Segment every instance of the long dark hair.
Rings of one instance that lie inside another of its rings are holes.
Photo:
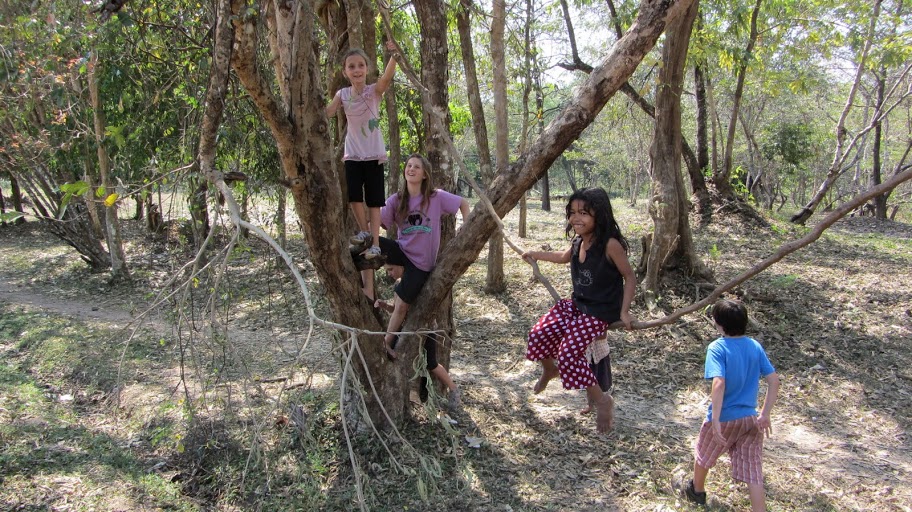
[[[431,165],[427,158],[422,155],[414,152],[405,159],[406,165],[410,159],[417,159],[421,162],[425,178],[422,182],[421,187],[422,200],[421,204],[421,208],[426,210],[430,201],[430,197],[435,193],[431,173]],[[409,213],[409,209],[410,197],[406,180],[404,176],[405,170],[405,166],[403,166],[403,174],[398,192],[399,200],[399,204],[396,213],[396,219],[397,223],[406,219]]]
[[[577,200],[583,202],[585,210],[593,216],[595,221],[595,231],[592,247],[604,247],[612,237],[616,239],[621,243],[625,251],[629,250],[628,242],[622,234],[615,218],[608,194],[605,190],[599,187],[579,189],[570,196],[566,208],[566,218],[568,222],[565,229],[568,239],[573,229],[569,222],[571,207],[572,203]]]

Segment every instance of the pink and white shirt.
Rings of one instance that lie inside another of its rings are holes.
[[[387,153],[380,127],[380,118],[379,111],[381,96],[375,92],[375,84],[366,85],[361,95],[354,95],[351,87],[347,87],[338,91],[347,121],[347,131],[345,139],[343,160],[362,161],[376,160],[380,163],[387,162]]]

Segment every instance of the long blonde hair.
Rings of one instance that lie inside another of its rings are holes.
[[[436,191],[433,187],[430,162],[422,155],[417,153],[413,153],[405,160],[406,164],[413,158],[418,159],[421,163],[425,178],[422,182],[421,187],[421,196],[422,194],[421,208],[426,209],[429,203],[431,197]],[[399,200],[399,204],[396,213],[396,219],[397,223],[406,219],[409,213],[409,209],[410,197],[406,180],[404,179],[405,167],[403,167],[403,178],[400,183],[400,187],[398,192]]]

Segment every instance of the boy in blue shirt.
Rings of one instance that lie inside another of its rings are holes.
[[[723,336],[708,345],[704,378],[712,379],[711,402],[706,419],[701,428],[695,450],[693,477],[682,490],[687,500],[704,505],[706,500],[705,483],[709,471],[723,452],[727,452],[731,460],[733,478],[748,484],[752,511],[766,511],[762,469],[762,451],[764,436],[772,434],[770,414],[777,398],[780,381],[763,348],[757,341],[744,335],[747,324],[747,310],[741,302],[730,300],[720,300],[713,306],[712,315],[717,328]],[[765,378],[768,386],[762,409],[757,415],[759,383],[761,377]]]

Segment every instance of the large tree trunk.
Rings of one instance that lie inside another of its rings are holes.
[[[649,211],[654,223],[654,231],[649,245],[643,287],[650,302],[658,295],[660,277],[666,267],[682,266],[688,271],[704,274],[706,270],[695,254],[688,216],[688,212],[681,170],[681,99],[687,52],[692,28],[699,2],[694,2],[685,13],[669,25],[663,50],[662,67],[659,73],[656,100],[656,126],[654,139],[651,147],[653,191]]]
[[[271,47],[288,49],[275,55],[280,95],[288,101],[277,100],[264,76],[260,74],[257,62],[257,17],[245,15],[243,0],[232,0],[235,41],[232,63],[238,77],[262,115],[276,140],[283,173],[290,184],[294,207],[309,247],[309,256],[320,280],[334,321],[340,324],[375,331],[384,330],[359,288],[359,275],[351,258],[339,256],[348,254],[343,200],[329,138],[328,123],[324,113],[325,99],[312,9],[302,3],[266,3],[262,14],[268,26]],[[369,392],[365,395],[368,415],[381,428],[387,427],[381,403],[394,423],[401,423],[406,414],[408,401],[406,369],[387,360],[380,336],[359,335],[357,339],[366,364],[361,365],[359,356],[353,355],[351,370],[364,389],[376,389],[376,394]],[[358,402],[350,394],[344,405],[346,414],[360,429],[366,425],[358,413]],[[336,347],[346,353],[347,345]]]
[[[684,158],[691,181],[693,193],[698,203],[697,210],[699,212],[708,210],[710,200],[704,178],[696,156],[682,134],[681,144]],[[588,73],[592,71],[592,67],[581,60],[577,52],[574,32],[566,0],[561,0],[562,9],[568,32],[573,59],[573,64],[560,64],[563,68],[580,70]],[[655,119],[655,107],[639,94],[629,82],[622,85],[621,91],[648,116]],[[623,34],[623,29],[613,0],[606,0],[612,16],[613,26],[619,40]]]
[[[651,50],[669,22],[677,17],[692,4],[693,0],[681,0],[674,2],[659,0],[646,0],[641,2],[637,18],[625,35],[610,50],[588,77],[577,89],[562,111],[514,164],[497,176],[489,189],[488,195],[498,216],[502,217],[516,205],[522,195],[534,185],[567,147],[578,138],[584,129],[590,125],[606,103],[628,79],[646,54]],[[467,223],[463,226],[455,239],[443,250],[437,267],[422,291],[406,323],[406,328],[417,326],[427,319],[429,306],[447,294],[455,282],[475,259],[498,224],[477,205]]]
[[[129,280],[130,277],[120,234],[120,225],[118,215],[118,200],[108,201],[107,197],[111,196],[115,190],[110,174],[110,161],[105,146],[105,121],[104,108],[100,100],[97,75],[98,69],[98,56],[96,51],[92,55],[88,70],[88,80],[90,96],[94,115],[94,129],[97,148],[99,171],[101,183],[105,190],[105,237],[111,262],[111,275],[113,280]]]
[[[446,144],[450,136],[449,132],[450,120],[449,111],[448,78],[447,3],[442,0],[417,0],[414,4],[420,27],[421,82],[425,86],[430,104],[428,108],[438,114],[443,113],[444,123],[436,122],[431,111],[423,114],[423,123],[428,134],[425,147],[426,155],[433,168],[433,179],[436,187],[451,191],[455,191],[455,174]],[[451,342],[452,336],[455,332],[452,314],[452,296],[448,293],[436,302],[434,320],[421,324],[420,328],[428,328],[436,324],[437,329],[444,330],[448,335],[443,343],[438,343],[437,350],[438,362],[446,368],[450,368]],[[445,217],[441,225],[441,245],[445,245],[455,234],[455,217]],[[443,390],[441,385],[437,383],[438,389]]]

